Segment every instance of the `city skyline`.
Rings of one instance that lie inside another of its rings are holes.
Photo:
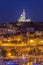
[[[29,18],[33,20],[34,21],[43,21],[43,0],[34,0],[36,1],[32,0],[26,0],[28,1],[24,0],[26,1],[22,0],[17,0],[19,1],[15,0],[11,1],[13,0],[6,0],[8,1],[4,0],[5,1],[1,0],[0,3],[0,23],[5,23],[3,22],[7,23],[6,22],[14,21],[18,20],[21,14],[23,9],[27,10],[26,11],[26,15],[28,19]]]

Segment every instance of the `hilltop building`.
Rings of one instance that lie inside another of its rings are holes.
[[[22,13],[23,14],[21,14],[19,19],[18,22],[31,22],[31,19],[26,19],[26,13],[24,8]]]

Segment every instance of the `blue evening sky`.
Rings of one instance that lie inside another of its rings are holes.
[[[7,22],[19,20],[17,19],[20,17],[20,13],[21,14],[23,9],[27,10],[26,11],[26,14],[27,18],[31,18],[33,21],[43,21],[43,0],[0,0],[0,23],[3,22]]]

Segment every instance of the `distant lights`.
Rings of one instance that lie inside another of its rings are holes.
[[[9,52],[8,51],[7,56],[11,56],[11,53]]]
[[[31,39],[30,42],[31,43],[35,41]]]
[[[43,40],[39,40],[41,41],[39,42],[43,44]]]

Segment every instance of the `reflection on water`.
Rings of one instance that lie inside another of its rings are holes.
[[[0,62],[0,65],[20,65],[18,63],[11,61],[2,61],[4,62]]]
[[[5,61],[1,63],[0,64],[1,65],[43,65],[41,62],[41,64],[37,62],[35,63],[30,62],[26,63],[19,63],[21,62],[17,63],[12,61]]]
[[[0,65],[43,65],[43,61],[37,61],[35,62],[35,61],[28,61],[27,59],[24,58],[24,59],[15,59],[15,60],[2,60],[2,59],[0,59]],[[24,59],[25,59],[25,60]],[[36,59],[37,60],[37,59]]]
[[[20,65],[16,63],[14,63],[11,61],[5,61],[4,64],[7,65]]]

